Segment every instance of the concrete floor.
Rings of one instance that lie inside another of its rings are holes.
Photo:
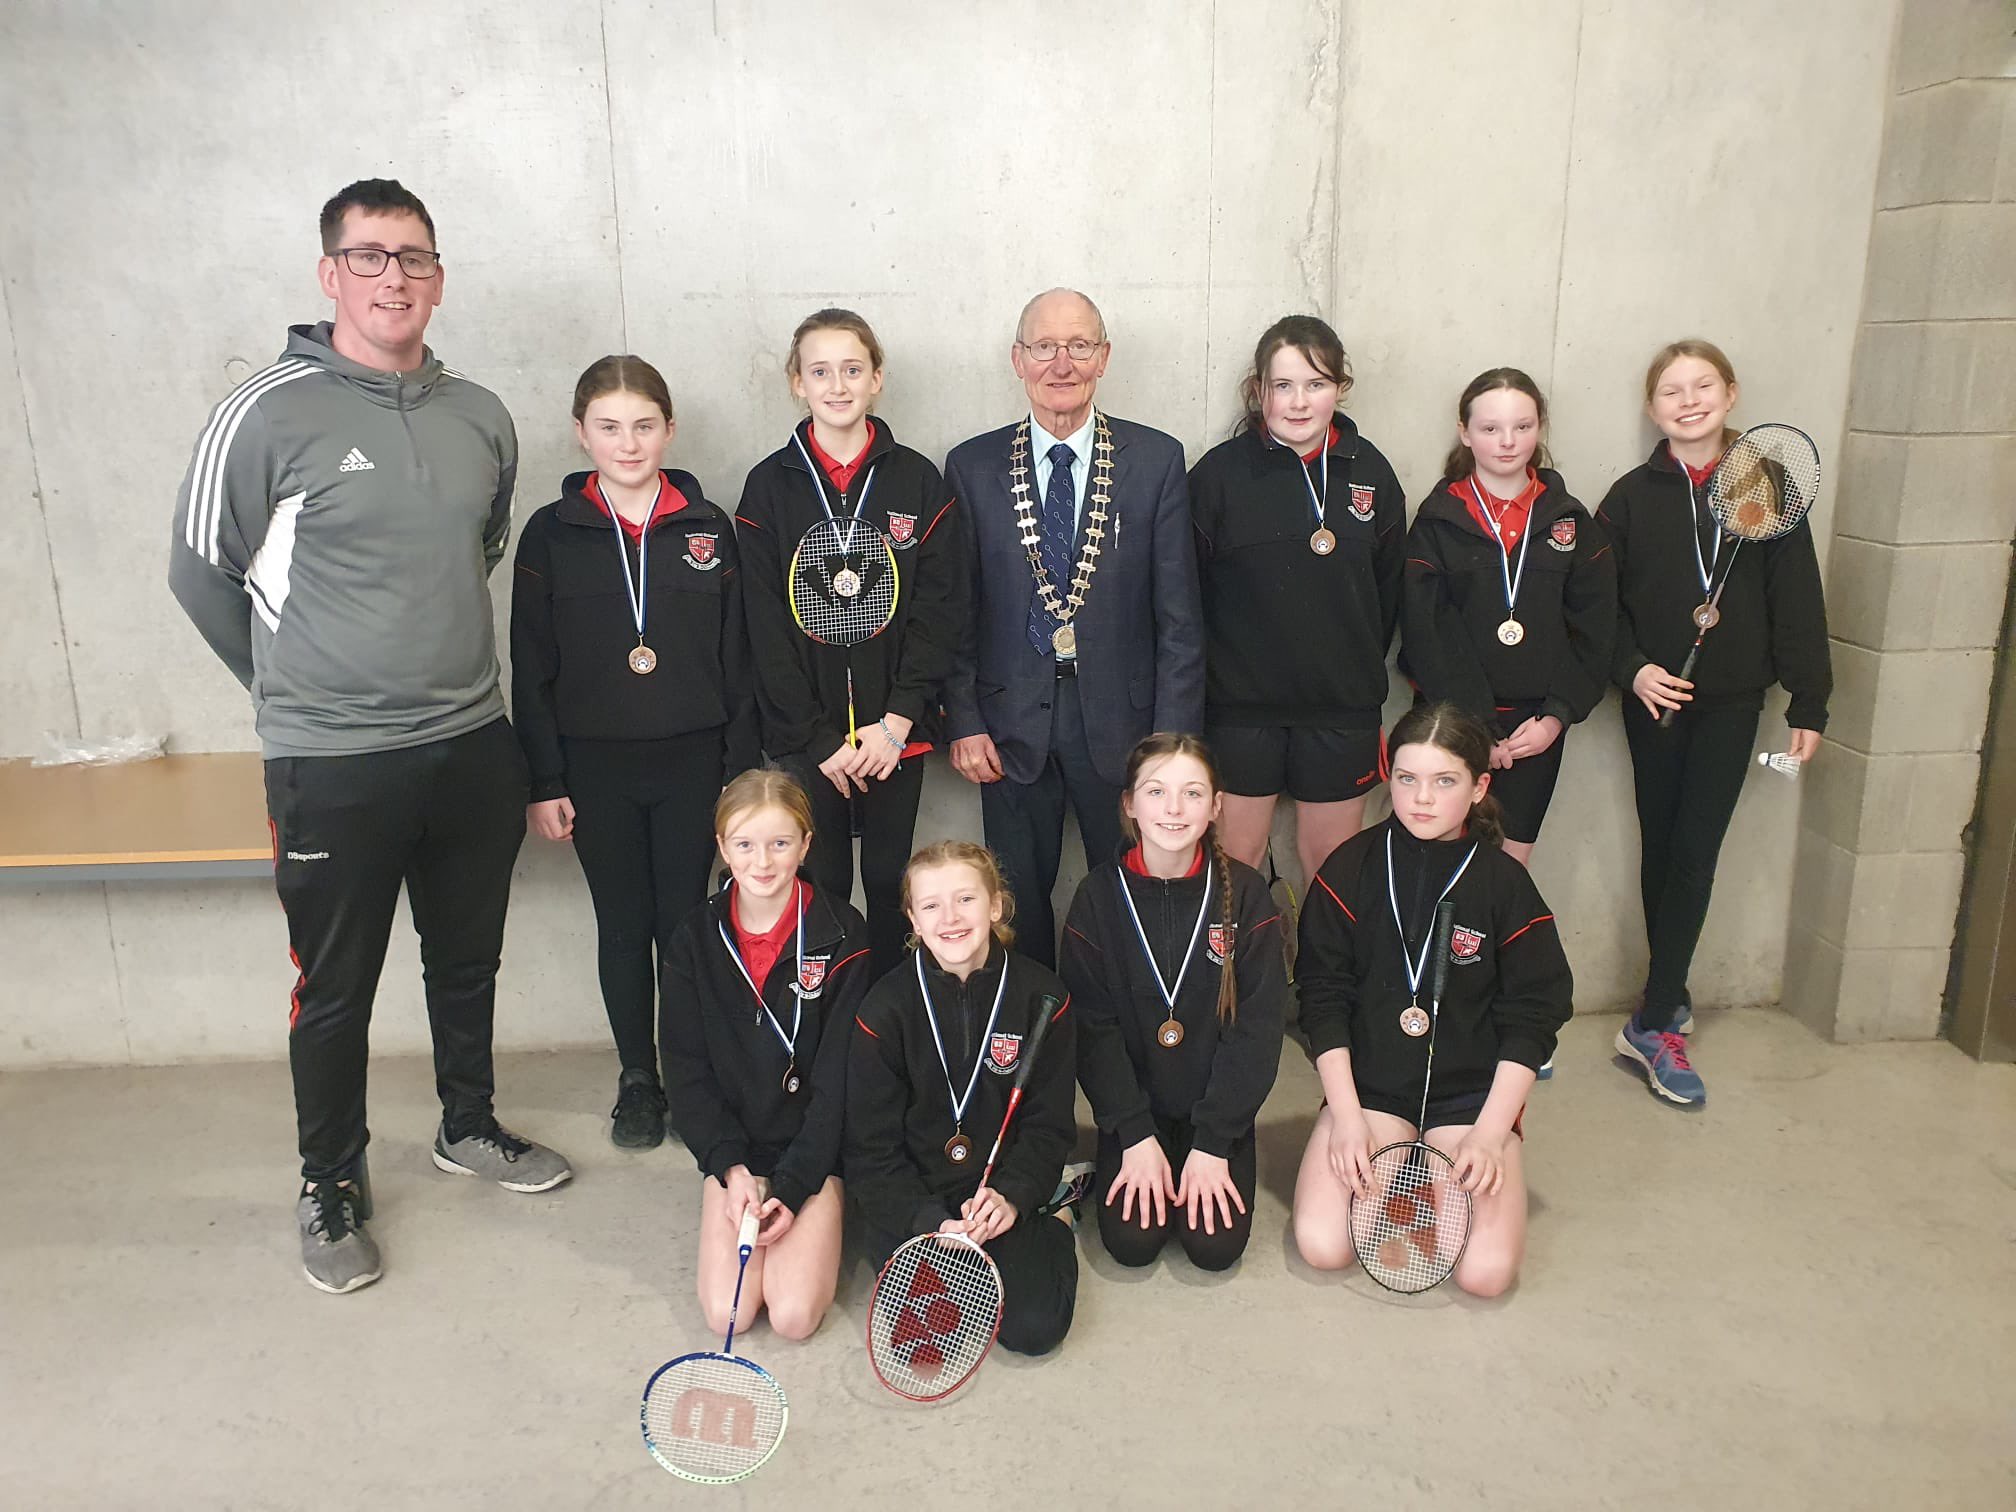
[[[1944,1044],[1827,1047],[1782,1014],[1704,1013],[1696,1045],[1716,1102],[1698,1116],[1665,1110],[1607,1059],[1615,1017],[1577,1019],[1527,1118],[1536,1210],[1525,1280],[1503,1301],[1390,1298],[1360,1275],[1316,1276],[1287,1255],[1285,1203],[1315,1102],[1313,1074],[1292,1047],[1262,1127],[1262,1189],[1254,1245],[1240,1270],[1208,1279],[1180,1261],[1119,1275],[1087,1233],[1077,1326],[1059,1354],[1038,1363],[997,1354],[960,1398],[935,1410],[904,1405],[873,1382],[861,1345],[867,1270],[851,1264],[835,1314],[815,1341],[792,1347],[758,1325],[745,1346],[790,1393],[792,1430],[772,1465],[737,1489],[684,1487],[647,1460],[637,1433],[637,1392],[658,1362],[708,1342],[690,1292],[697,1177],[683,1148],[625,1156],[602,1135],[612,1066],[590,1052],[505,1058],[499,1070],[506,1120],[568,1151],[578,1177],[556,1193],[527,1198],[435,1173],[425,1155],[434,1117],[426,1064],[396,1059],[374,1066],[374,1162],[386,1279],[348,1298],[312,1292],[294,1258],[288,1083],[279,1064],[9,1074],[0,1080],[7,1223],[0,1233],[1,1503],[11,1508],[652,1508],[670,1505],[853,1507],[908,1494],[973,1508],[1455,1507],[2010,1508],[2016,1499],[2016,1067],[1975,1065]]]

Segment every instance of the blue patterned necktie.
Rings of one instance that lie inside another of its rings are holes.
[[[1075,490],[1072,470],[1076,457],[1070,445],[1060,442],[1052,446],[1047,454],[1052,468],[1042,507],[1041,559],[1060,600],[1067,596],[1069,587],[1069,553],[1075,534]],[[1045,655],[1052,651],[1051,634],[1057,623],[1045,610],[1040,592],[1032,597],[1027,629],[1032,647]]]

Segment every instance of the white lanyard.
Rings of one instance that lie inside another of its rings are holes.
[[[1484,501],[1485,496],[1474,472],[1471,477],[1472,491],[1480,510],[1493,525],[1492,534],[1494,542],[1501,554],[1501,572],[1506,594],[1508,617],[1516,620],[1516,596],[1520,585],[1532,534],[1530,510],[1525,526],[1522,531],[1521,546],[1516,571],[1512,566],[1510,553],[1497,526],[1504,514],[1493,516]]]
[[[820,504],[830,522],[835,520],[834,512],[827,501],[826,493],[827,475],[811,456],[795,427],[791,437],[811,473]],[[853,519],[858,521],[862,518],[875,475],[875,463],[869,463],[867,476],[853,512]],[[851,544],[854,532],[848,531],[845,539]],[[844,506],[845,500],[843,491],[840,497]]]
[[[1320,455],[1322,486],[1320,494],[1309,472],[1308,464],[1303,461],[1299,453],[1295,453],[1297,462],[1305,481],[1305,487],[1309,493],[1318,530],[1325,526],[1328,493],[1327,468],[1329,449],[1327,431]],[[1269,435],[1276,443],[1293,452],[1293,448],[1273,437],[1270,430]]]
[[[1395,888],[1392,849],[1392,832],[1389,827],[1385,837],[1389,898],[1395,923],[1401,939],[1404,967],[1411,999],[1418,1003],[1418,989],[1425,971],[1435,932],[1432,926],[1427,930],[1417,957],[1410,955]],[[1470,850],[1435,900],[1437,904],[1451,892],[1477,853],[1479,843],[1473,842]]]
[[[1203,897],[1191,935],[1172,988],[1164,977],[1152,951],[1125,877],[1124,862],[1116,879],[1160,993],[1171,1017],[1175,1016],[1175,1004],[1195,951],[1210,905],[1213,868],[1207,857],[1204,875]]]
[[[762,1017],[767,1020],[787,1052],[787,1056],[795,1063],[795,1044],[802,1022],[804,999],[802,993],[794,992],[794,1018],[791,1030],[787,1035],[765,1001],[761,987],[754,981],[731,938],[726,923],[717,919],[717,928],[732,960],[755,996]],[[795,883],[797,898],[796,951],[799,976],[793,982],[802,981],[804,953],[804,883]]]
[[[1001,978],[987,1024],[980,1037],[972,1072],[963,1096],[955,1093],[951,1074],[936,1021],[935,1010],[926,981],[923,962],[924,948],[920,946],[916,953],[916,975],[927,1012],[927,1018],[945,1077],[956,1127],[963,1127],[964,1110],[969,1104],[979,1077],[981,1066],[986,1057],[1003,998],[1009,966],[1004,954],[1001,971]]]
[[[1690,504],[1690,541],[1693,547],[1699,579],[1705,597],[1710,594],[1714,569],[1719,560],[1722,532],[1718,523],[1715,531],[1712,550],[1704,562],[1699,537],[1700,518],[1691,474],[1684,462],[1676,457],[1672,458],[1681,472],[1687,488]]]
[[[633,583],[622,520],[613,503],[607,505],[615,532],[625,582],[626,594],[641,645],[645,632],[646,608],[646,585],[648,572],[649,530],[656,515],[664,484],[661,476],[659,494],[655,495],[640,532],[638,569]]]

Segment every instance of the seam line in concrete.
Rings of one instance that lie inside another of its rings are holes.
[[[1565,253],[1572,200],[1572,184],[1575,159],[1575,123],[1579,105],[1579,84],[1586,29],[1587,5],[1578,4],[1575,62],[1570,85],[1570,114],[1566,133],[1562,185],[1560,230],[1557,241],[1556,266],[1556,281],[1550,318],[1551,330],[1549,370],[1545,382],[1547,388],[1553,388],[1561,356],[1561,330],[1560,317],[1565,277]]]
[[[2016,325],[2016,317],[1981,316],[1977,317],[1957,317],[1922,319],[1904,319],[1888,320],[1864,318],[1858,322],[1859,326],[1901,327],[1910,326],[1940,327]]]
[[[611,83],[606,32],[606,0],[598,4],[598,30],[602,59],[605,111],[605,127],[609,161],[611,209],[619,306],[619,327],[622,339],[622,351],[631,351],[627,320],[627,296],[624,273],[624,248],[621,230],[619,187],[613,121],[613,91]]]
[[[124,980],[112,917],[110,898],[110,884],[98,883],[107,929],[108,953],[114,979],[115,999],[118,1006],[120,1034],[128,1065],[134,1062],[130,1033],[131,1017],[124,987]]]
[[[4,313],[9,339],[9,356],[20,398],[20,409],[38,515],[41,521],[45,555],[63,660],[66,688],[72,713],[72,734],[81,740],[83,733],[79,701],[63,602],[62,584],[55,565],[46,494],[41,475],[25,376],[19,356],[19,341],[12,322],[6,270],[0,266],[0,313]]]

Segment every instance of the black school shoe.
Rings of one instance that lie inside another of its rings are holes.
[[[649,1069],[628,1069],[621,1074],[617,1101],[611,1112],[612,1121],[611,1138],[617,1147],[640,1150],[654,1148],[662,1143],[665,1135],[666,1099],[655,1075]]]

